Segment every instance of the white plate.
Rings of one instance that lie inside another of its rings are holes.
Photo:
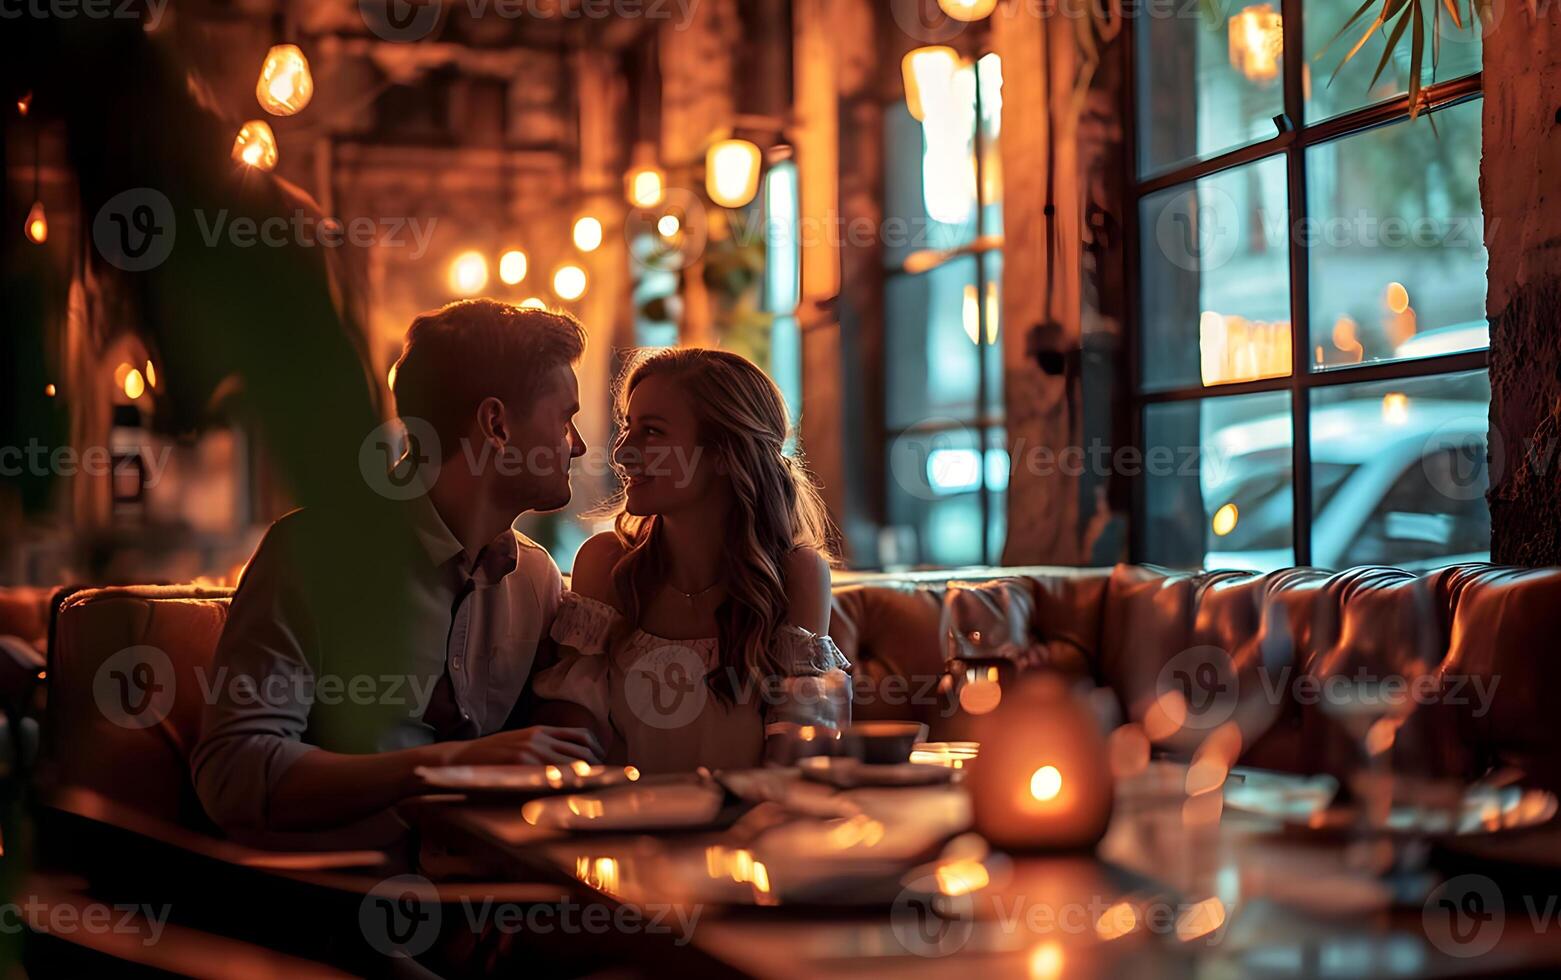
[[[592,766],[581,763],[573,766],[531,765],[500,765],[420,767],[415,772],[429,788],[461,792],[542,792],[554,790],[574,790],[610,786],[639,779],[639,772],[632,767],[614,767]]]
[[[799,769],[805,778],[842,788],[865,786],[919,786],[949,782],[956,770],[940,765],[911,763],[883,765],[870,765],[849,757],[812,757],[799,761]]]
[[[528,823],[541,828],[565,830],[633,830],[672,829],[706,826],[715,821],[723,806],[725,794],[720,788],[709,784],[663,784],[640,786],[621,786],[601,792],[548,797],[527,802],[522,808],[522,816]]]

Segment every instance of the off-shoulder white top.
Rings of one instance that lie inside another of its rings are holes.
[[[852,692],[847,660],[830,638],[787,625],[775,638],[784,675],[759,682],[740,675],[731,679],[736,698],[729,704],[712,691],[705,677],[720,668],[717,638],[674,640],[637,630],[622,632],[620,613],[606,604],[566,590],[550,634],[561,648],[561,661],[536,675],[533,690],[543,698],[577,704],[590,712],[611,764],[631,764],[647,773],[685,771],[697,768],[748,768],[764,763],[766,735],[791,733],[806,725],[839,730],[849,724]]]

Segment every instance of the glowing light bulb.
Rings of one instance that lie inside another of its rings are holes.
[[[501,255],[499,263],[499,278],[507,285],[516,285],[524,281],[529,269],[529,261],[525,252],[518,249],[511,249]]]
[[[519,305],[520,309],[539,310],[545,310],[547,307],[545,302],[540,298],[533,296],[525,299]]]
[[[1247,7],[1230,17],[1228,24],[1228,50],[1230,63],[1252,82],[1265,83],[1274,81],[1279,75],[1283,44],[1283,27],[1281,14],[1275,10],[1272,4],[1266,3]]]
[[[953,19],[964,22],[972,22],[981,20],[991,15],[995,9],[998,0],[938,0],[939,6],[946,15]]]
[[[279,159],[279,155],[275,136],[269,124],[262,120],[251,120],[243,124],[235,140],[231,155],[234,160],[261,171],[270,171],[274,169]]]
[[[44,388],[44,393],[46,397],[52,398],[56,396],[57,390],[56,385],[52,383],[47,383]]]
[[[576,221],[573,227],[573,240],[577,249],[583,253],[590,253],[599,248],[603,240],[603,226],[597,218],[589,216],[583,216]]]
[[[628,188],[628,197],[631,203],[640,208],[654,208],[661,204],[665,196],[665,173],[653,165],[645,165],[632,170],[627,178]]]
[[[451,263],[449,281],[451,289],[458,294],[470,296],[479,292],[487,285],[489,274],[487,261],[480,251],[467,251],[457,256]]]
[[[29,92],[17,99],[16,104],[19,115],[23,117],[27,116],[30,110],[33,97],[33,93]]]
[[[587,289],[587,275],[582,267],[572,264],[566,264],[559,267],[555,272],[553,278],[553,292],[565,301],[573,301],[579,299]]]
[[[147,385],[152,388],[157,388],[157,375],[152,361],[148,360],[145,365],[144,374]]]
[[[656,227],[658,232],[663,238],[671,239],[678,235],[681,229],[681,223],[677,215],[668,213],[658,219]]]
[[[945,91],[951,86],[953,75],[958,66],[959,57],[954,48],[946,46],[928,46],[913,50],[902,58],[902,73],[908,110],[913,118],[923,122],[926,117],[923,94]]]
[[[1382,402],[1382,418],[1386,424],[1400,426],[1407,424],[1409,420],[1409,412],[1410,400],[1407,394],[1403,392],[1389,392],[1384,395]]]
[[[269,113],[279,116],[290,116],[302,110],[312,99],[314,85],[308,62],[300,48],[291,44],[282,44],[271,47],[263,64],[256,87],[257,102]]]
[[[29,211],[24,224],[24,229],[27,239],[35,244],[45,244],[48,234],[48,223],[44,207],[41,201],[35,201]]]
[[[713,202],[726,208],[739,208],[753,200],[758,188],[762,156],[758,146],[748,140],[728,139],[714,144],[707,153],[706,166],[706,189]]]
[[[138,399],[144,394],[146,387],[144,378],[140,370],[132,368],[128,373],[123,384],[123,390],[126,396],[132,400]]]

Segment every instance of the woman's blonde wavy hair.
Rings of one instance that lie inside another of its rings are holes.
[[[790,430],[784,398],[772,380],[749,360],[731,352],[706,348],[675,348],[644,351],[633,357],[620,376],[614,402],[620,440],[627,430],[628,400],[638,384],[651,376],[673,377],[688,397],[699,426],[699,447],[725,462],[735,501],[729,516],[721,579],[728,591],[717,611],[720,666],[706,679],[714,692],[728,703],[735,699],[738,679],[761,682],[784,673],[776,658],[774,638],[789,611],[784,560],[795,548],[812,547],[833,564],[834,529],[818,490],[802,459],[784,452]],[[637,628],[645,601],[666,584],[668,564],[659,517],[629,515],[622,494],[607,506],[624,553],[612,571],[612,582],[628,627]]]

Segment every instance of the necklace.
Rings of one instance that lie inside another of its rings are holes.
[[[692,608],[698,598],[716,589],[721,584],[719,581],[704,589],[691,593],[685,592],[669,582],[668,586],[685,598]]]

